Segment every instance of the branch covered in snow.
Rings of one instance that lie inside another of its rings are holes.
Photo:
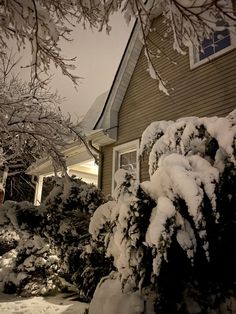
[[[159,81],[159,88],[167,93],[166,83],[162,78],[158,70],[154,66],[152,53],[148,46],[148,42],[146,37],[151,27],[153,18],[160,14],[164,15],[170,29],[172,29],[174,37],[174,49],[182,53],[184,45],[188,45],[190,41],[198,48],[199,44],[204,36],[208,36],[216,26],[216,21],[223,20],[226,27],[231,27],[235,25],[235,9],[232,5],[230,0],[190,0],[192,1],[178,0],[169,1],[163,0],[149,0],[146,4],[141,0],[119,0],[105,1],[97,0],[73,1],[65,0],[61,1],[45,0],[10,0],[6,1],[0,1],[0,45],[2,48],[0,54],[4,53],[8,45],[8,39],[16,40],[19,51],[29,43],[31,47],[32,58],[28,66],[31,68],[32,80],[32,84],[38,80],[42,80],[43,74],[48,73],[52,63],[57,67],[61,69],[62,73],[70,78],[74,84],[77,84],[79,77],[72,74],[74,57],[68,58],[63,56],[63,51],[59,45],[63,40],[68,41],[72,39],[71,33],[77,24],[81,24],[84,27],[89,27],[100,31],[104,29],[109,33],[111,29],[109,22],[113,12],[122,11],[127,22],[133,17],[138,17],[142,30],[142,36],[148,61],[150,75]]]
[[[189,156],[196,154],[202,157],[206,155],[211,159],[215,167],[220,171],[222,171],[224,166],[224,160],[227,159],[235,165],[236,161],[234,152],[235,148],[235,141],[236,131],[235,127],[236,115],[234,110],[228,117],[196,118],[197,117],[184,118],[180,119],[175,122],[154,122],[143,132],[140,148],[140,155],[142,155],[146,152],[149,153],[149,173],[151,177],[155,171],[157,170],[160,157],[166,154],[177,153],[182,155]]]
[[[14,67],[15,63],[11,61],[11,55],[9,59],[2,57],[0,60],[1,64],[0,71],[0,120],[1,118],[0,131],[1,135],[0,142],[0,164],[9,167],[10,172],[15,172],[23,170],[39,158],[50,156],[54,162],[55,168],[66,169],[65,158],[62,151],[69,144],[78,140],[78,144],[83,143],[90,149],[82,131],[78,124],[71,121],[70,116],[64,117],[61,112],[59,105],[62,100],[57,94],[43,88],[38,84],[33,87],[23,82],[15,76],[11,76],[11,71]]]

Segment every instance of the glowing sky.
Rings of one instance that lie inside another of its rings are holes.
[[[71,36],[73,40],[69,42],[61,42],[62,55],[67,58],[77,57],[77,59],[73,64],[77,67],[72,73],[82,78],[79,85],[76,90],[72,81],[53,66],[51,68],[50,75],[53,74],[50,86],[52,90],[58,90],[59,95],[65,98],[61,106],[62,112],[65,113],[69,112],[72,116],[73,120],[77,118],[81,119],[88,110],[95,100],[97,96],[109,90],[123,54],[126,44],[130,34],[133,23],[128,26],[125,21],[122,15],[118,14],[112,16],[110,25],[113,27],[109,35],[104,31],[100,32],[86,28],[85,31],[81,25],[77,25]],[[31,58],[30,46],[26,44],[26,48],[17,52],[16,42],[11,40],[7,42],[9,47],[16,54],[15,59],[21,58],[14,71],[19,74],[24,81],[30,80],[30,71],[28,65]]]
[[[82,26],[78,26],[76,30],[72,33],[73,42],[66,43],[62,46],[63,50],[63,54],[67,57],[77,57],[75,64],[77,68],[74,73],[83,78],[76,91],[69,79],[65,77],[58,70],[55,75],[52,82],[52,86],[57,89],[62,96],[68,98],[61,107],[64,112],[69,112],[74,116],[80,116],[85,114],[94,101],[96,97],[105,91],[107,91],[110,87],[122,56],[131,30],[131,25],[128,27],[122,15],[116,14],[112,19],[111,23],[112,27],[111,33],[108,36],[105,31],[101,32],[93,31],[89,29],[83,30]]]

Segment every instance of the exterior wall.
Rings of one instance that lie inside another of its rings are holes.
[[[102,168],[101,175],[102,179],[101,180],[101,187],[103,191],[106,195],[109,194],[111,194],[112,184],[112,167],[113,153],[113,149],[114,145],[111,145],[103,147],[102,151],[103,155]]]
[[[156,81],[150,78],[147,68],[147,63],[143,51],[141,53],[119,112],[119,119],[118,140],[115,144],[103,147],[104,161],[102,180],[102,189],[107,194],[111,193],[112,171],[112,147],[141,137],[143,131],[151,122],[159,120],[174,120],[186,116],[211,116],[215,115],[222,116],[226,115],[236,107],[236,51],[235,49],[222,56],[192,70],[190,70],[189,58],[188,54],[184,56],[179,54],[172,49],[173,41],[170,35],[166,38],[162,38],[155,33],[151,33],[151,39],[158,44],[158,48],[162,50],[171,59],[177,63],[177,65],[170,62],[163,54],[160,58],[156,59],[156,65],[163,78],[169,82],[168,90],[171,96],[167,96],[162,92],[160,92]],[[149,179],[147,161],[141,161],[141,181]],[[160,35],[164,33],[164,25],[160,18],[156,26]]]

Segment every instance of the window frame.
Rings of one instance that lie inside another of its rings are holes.
[[[221,56],[236,48],[236,29],[234,26],[232,31],[232,27],[228,27],[231,44],[230,45],[230,46],[220,50],[204,59],[196,61],[197,60],[196,55],[196,53],[199,58],[199,53],[200,53],[196,47],[191,43],[189,50],[190,69],[194,69],[215,59]]]
[[[113,151],[112,168],[112,193],[114,192],[115,186],[115,182],[114,177],[115,173],[118,169],[120,163],[119,158],[121,154],[127,153],[135,151],[137,152],[136,158],[137,170],[137,179],[139,182],[140,178],[140,166],[138,153],[139,149],[139,144],[140,140],[138,139],[132,141],[113,147]]]

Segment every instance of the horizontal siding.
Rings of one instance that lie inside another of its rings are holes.
[[[102,184],[101,188],[105,194],[106,195],[110,194],[111,193],[112,179],[112,159],[113,145],[109,145],[102,148],[103,159],[102,164]]]
[[[151,40],[158,43],[158,47],[167,54],[169,58],[178,63],[175,65],[162,56],[156,60],[156,66],[164,79],[168,81],[170,96],[167,96],[158,89],[156,80],[151,79],[147,71],[147,63],[143,51],[141,53],[124,98],[119,114],[118,140],[115,145],[118,145],[141,137],[143,131],[151,122],[159,120],[174,120],[186,116],[215,116],[213,115],[225,116],[236,107],[236,50],[233,50],[222,56],[192,70],[190,68],[188,54],[184,56],[177,53],[172,49],[172,38],[161,39],[156,33],[151,33]],[[111,187],[112,165],[112,149],[114,144],[104,148],[104,163],[103,184],[105,193],[110,193]],[[147,157],[141,163],[141,180],[148,180],[148,161]],[[165,26],[160,18],[157,25],[159,33],[163,33]]]

